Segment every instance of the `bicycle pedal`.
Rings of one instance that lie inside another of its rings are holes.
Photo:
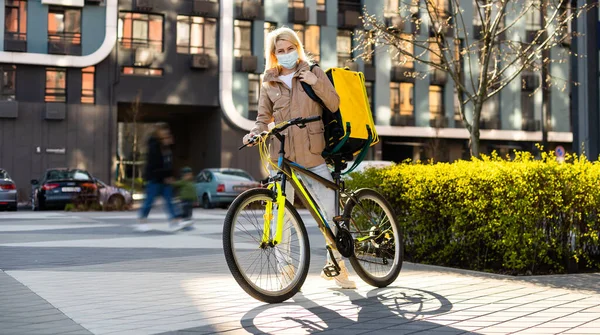
[[[339,275],[340,274],[340,270],[336,267],[333,265],[328,265],[323,268],[323,273],[328,277],[335,277]]]

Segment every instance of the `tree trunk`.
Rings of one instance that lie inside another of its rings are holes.
[[[478,102],[474,104],[473,119],[471,124],[470,135],[469,143],[472,157],[479,157],[480,153],[480,120],[481,112],[483,104]]]

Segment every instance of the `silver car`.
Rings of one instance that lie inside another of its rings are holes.
[[[196,178],[196,192],[201,203],[204,208],[212,208],[216,206],[223,207],[227,207],[242,192],[251,188],[260,187],[260,183],[255,180],[249,173],[241,169],[225,168],[212,168],[201,171]]]
[[[98,199],[101,206],[108,206],[114,209],[125,209],[130,207],[133,201],[132,196],[130,192],[124,189],[108,185],[101,181],[97,179],[95,179],[97,185],[99,190],[99,195]]]
[[[16,211],[18,203],[17,190],[16,186],[14,182],[11,178],[6,170],[0,168],[0,210],[7,209],[11,211]]]

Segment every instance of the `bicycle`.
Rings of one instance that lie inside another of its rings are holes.
[[[265,187],[247,190],[239,195],[230,206],[225,219],[223,231],[223,244],[226,261],[234,278],[244,291],[256,299],[268,303],[282,302],[294,296],[301,288],[308,274],[310,259],[310,245],[305,225],[296,209],[285,196],[285,187],[288,180],[324,235],[331,263],[322,270],[329,278],[340,274],[340,267],[333,254],[333,250],[338,250],[343,257],[348,258],[357,275],[368,284],[377,287],[385,287],[395,281],[401,270],[403,259],[402,234],[391,206],[383,196],[374,190],[365,188],[352,192],[347,192],[340,172],[347,166],[340,160],[335,161],[332,182],[285,158],[285,130],[290,126],[306,127],[307,123],[320,121],[320,115],[306,118],[297,118],[282,122],[267,132],[255,137],[239,149],[258,143],[261,151],[261,159],[276,167],[277,174],[269,178]],[[312,178],[335,191],[336,212],[333,220],[328,221],[296,173]],[[267,140],[274,136],[280,141],[277,165],[268,158]],[[237,231],[240,217],[252,223],[248,228],[244,227]],[[257,234],[238,243],[233,241],[241,234]],[[371,265],[385,268],[379,273],[373,273],[366,267]],[[355,209],[366,214],[365,218],[357,218]],[[267,260],[266,269],[258,265],[257,261]],[[337,227],[337,235],[332,234],[331,223]],[[258,275],[252,275],[249,271],[258,269]],[[374,219],[381,219],[382,228]],[[293,241],[292,227],[297,238]],[[258,253],[259,258],[249,258]],[[373,216],[375,210],[381,211]],[[262,279],[264,273],[268,278]]]

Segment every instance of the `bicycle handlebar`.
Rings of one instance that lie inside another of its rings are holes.
[[[291,126],[295,125],[301,127],[302,127],[309,123],[321,120],[321,116],[311,116],[304,118],[300,117],[288,120],[270,130],[269,132],[263,133],[262,137],[263,136],[271,136],[279,133]],[[255,136],[246,144],[242,145],[238,150],[240,150],[250,145],[255,143],[261,136],[260,134]]]

